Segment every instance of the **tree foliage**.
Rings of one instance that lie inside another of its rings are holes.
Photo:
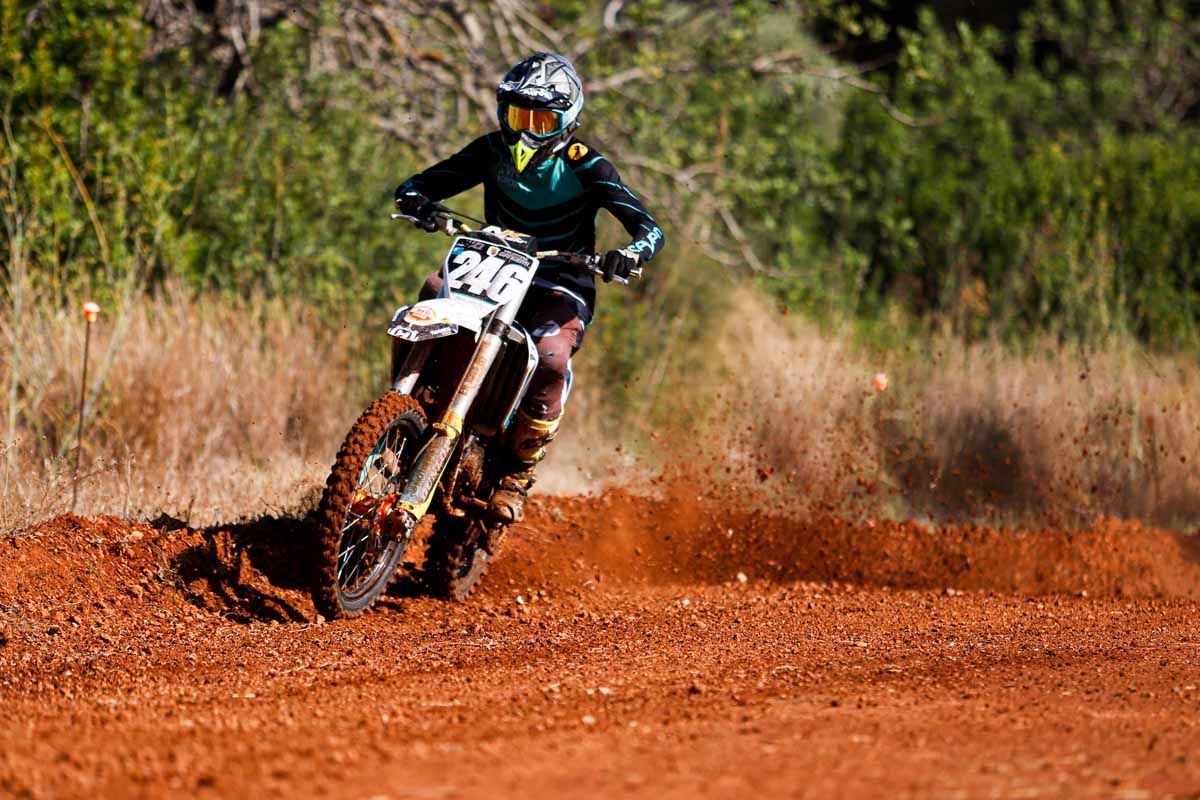
[[[922,14],[912,30],[889,30],[874,3],[646,0],[499,0],[493,2],[381,0],[296,4],[266,0],[0,0],[1,202],[9,281],[127,293],[170,277],[237,293],[251,287],[318,297],[337,315],[354,319],[409,294],[440,256],[441,243],[387,223],[390,190],[406,175],[494,126],[494,84],[509,64],[533,49],[558,50],[576,60],[588,83],[584,134],[610,155],[664,223],[671,245],[633,304],[602,306],[602,317],[622,322],[598,333],[618,375],[628,375],[654,357],[664,327],[682,336],[717,307],[719,281],[755,281],[788,305],[818,316],[952,326],[966,335],[1053,333],[1084,339],[1125,331],[1164,348],[1196,340],[1200,257],[1199,10],[1184,0],[1132,0],[1118,4],[1037,0],[1005,32]],[[889,55],[856,64],[864,39]]]
[[[1081,339],[1128,331],[1162,347],[1196,339],[1200,196],[1195,84],[1182,79],[1200,67],[1195,33],[1200,22],[1182,3],[1123,2],[1120,14],[1105,4],[1040,2],[1024,17],[1016,33],[1003,37],[991,29],[943,31],[927,13],[919,30],[907,34],[894,82],[895,101],[934,122],[917,130],[903,129],[857,97],[848,104],[846,128],[834,158],[846,179],[828,222],[840,228],[830,242],[863,268],[869,301],[888,298],[949,321],[970,334],[999,328],[1015,336],[1046,329]]]

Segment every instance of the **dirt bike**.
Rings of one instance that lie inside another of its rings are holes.
[[[319,609],[328,619],[360,615],[382,595],[397,574],[419,523],[428,513],[435,516],[419,577],[426,592],[452,599],[465,599],[481,579],[505,536],[506,526],[491,515],[489,502],[505,452],[504,438],[539,362],[535,341],[515,319],[541,264],[553,261],[600,274],[600,256],[537,251],[535,237],[494,227],[472,230],[466,222],[480,222],[435,203],[433,215],[420,219],[398,213],[391,217],[455,237],[442,266],[443,290],[439,297],[399,308],[387,331],[403,345],[395,349],[391,387],[362,413],[346,436],[331,471],[316,516],[321,545],[321,572],[314,595]]]

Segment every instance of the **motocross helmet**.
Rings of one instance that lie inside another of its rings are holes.
[[[520,61],[504,76],[497,89],[497,110],[502,136],[512,155],[514,165],[519,173],[544,161],[564,147],[580,124],[578,118],[584,104],[583,85],[575,69],[569,60],[558,54],[539,52]]]

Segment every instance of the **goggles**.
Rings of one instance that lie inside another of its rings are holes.
[[[527,131],[536,136],[545,136],[559,132],[562,128],[563,113],[561,111],[537,109],[528,109],[509,104],[505,115],[507,126],[514,131]]]

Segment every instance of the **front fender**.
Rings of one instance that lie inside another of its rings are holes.
[[[483,320],[496,308],[492,304],[467,297],[453,296],[423,301],[398,309],[388,326],[388,334],[405,341],[418,342],[453,335],[463,328],[479,333]]]

